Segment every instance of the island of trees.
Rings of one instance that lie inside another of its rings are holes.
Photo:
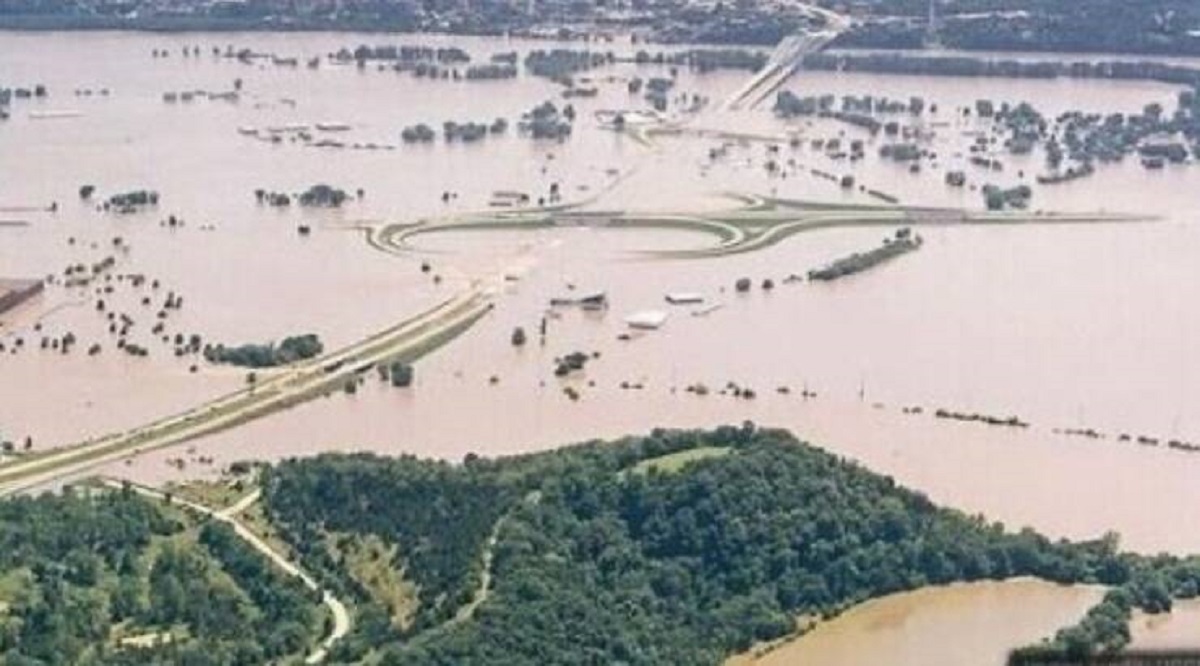
[[[341,206],[350,196],[343,190],[326,184],[318,184],[312,186],[298,195],[297,200],[302,206],[336,208]]]
[[[852,254],[834,261],[827,266],[809,271],[808,278],[814,281],[832,281],[862,272],[920,248],[923,242],[920,236],[912,234],[911,229],[905,228],[896,231],[893,237],[885,238],[881,246],[866,252]]]
[[[519,130],[534,139],[541,139],[564,140],[571,135],[575,114],[574,108],[570,105],[566,105],[561,109],[553,103],[547,101],[535,107],[523,115],[519,124]]]
[[[148,190],[135,190],[111,195],[103,203],[101,208],[105,211],[111,211],[124,214],[131,213],[150,207],[156,206],[159,201],[159,195],[156,191]]]
[[[227,364],[250,368],[265,368],[285,365],[319,356],[325,348],[316,334],[305,334],[284,338],[280,343],[251,344],[229,347],[220,344],[204,346],[203,357],[211,363]]]

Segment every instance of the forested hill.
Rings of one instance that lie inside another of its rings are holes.
[[[1106,599],[1042,650],[1083,654],[1125,646],[1131,609],[1168,610],[1173,600],[1200,592],[1200,559],[1119,554],[1115,536],[1084,543],[1053,542],[1029,530],[1019,532],[934,505],[921,495],[780,432],[744,427],[702,432],[667,432],[494,461],[469,456],[462,464],[360,455],[332,455],[288,461],[262,472],[263,502],[254,523],[271,541],[296,554],[350,610],[354,629],[335,645],[332,662],[390,665],[715,664],[757,642],[794,633],[798,616],[827,617],[865,599],[931,584],[1019,576],[1109,585]],[[70,493],[0,501],[0,663],[6,666],[178,664],[213,666],[299,663],[331,629],[315,594],[268,562],[222,522],[199,520],[172,503],[143,499],[129,491],[84,487]]]
[[[495,461],[470,458],[463,465],[363,456],[327,456],[283,463],[267,474],[266,496],[277,525],[333,587],[356,598],[361,621],[335,657],[346,663],[366,658],[386,664],[715,664],[758,641],[793,633],[797,615],[829,616],[871,597],[931,584],[1019,576],[1116,586],[1116,591],[1079,626],[1060,635],[1053,648],[1082,652],[1123,646],[1130,607],[1165,610],[1174,596],[1195,595],[1200,569],[1193,561],[1117,554],[1114,536],[1087,543],[1053,542],[1031,531],[1009,532],[999,525],[936,506],[921,495],[779,432],[746,427],[703,432],[656,432],[650,436]],[[401,572],[410,599],[396,599],[397,581],[381,586],[379,575],[363,576],[361,543],[387,543],[392,572]]]
[[[189,666],[257,666],[262,664],[299,661],[324,633],[318,602],[296,581],[278,572],[223,524],[193,522],[181,511],[141,498],[130,491],[84,491],[0,501],[0,664],[7,666],[61,666],[185,664]]]

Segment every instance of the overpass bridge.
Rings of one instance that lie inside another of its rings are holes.
[[[729,111],[754,109],[783,85],[790,76],[800,68],[806,55],[822,50],[851,25],[845,17],[813,5],[801,4],[801,9],[824,20],[826,25],[821,31],[799,33],[785,37],[776,47],[763,67],[724,102],[722,108]]]
[[[730,111],[754,109],[779,88],[801,66],[805,56],[821,50],[836,38],[839,32],[831,31],[823,31],[818,33],[791,35],[782,40],[771,55],[766,65],[724,102],[723,108]]]

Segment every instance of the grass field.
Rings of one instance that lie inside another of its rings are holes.
[[[366,588],[371,597],[386,608],[396,628],[405,629],[410,626],[419,607],[418,588],[414,583],[406,578],[404,570],[396,565],[396,546],[387,544],[376,535],[330,535],[327,539],[341,547],[336,548],[343,558],[344,565],[349,575]]]
[[[646,474],[653,470],[663,473],[675,473],[691,462],[707,459],[723,457],[731,452],[730,447],[710,447],[699,447],[644,460],[628,470],[635,474]]]

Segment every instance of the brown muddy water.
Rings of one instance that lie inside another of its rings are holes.
[[[761,655],[743,655],[729,660],[725,666],[785,666],[793,664],[820,664],[824,666],[852,666],[869,662],[893,666],[960,666],[964,664],[1003,666],[1012,647],[1037,643],[1046,635],[1046,627],[1066,626],[1079,620],[1103,595],[1103,588],[1084,586],[1062,586],[1036,580],[1020,579],[1002,582],[982,582],[925,588],[875,599],[848,610],[839,617],[820,624],[806,634]]]
[[[526,76],[501,82],[430,82],[388,72],[323,65],[317,72],[212,59],[209,47],[231,44],[303,58],[364,42],[447,44],[446,39],[337,35],[0,35],[0,80],[49,86],[49,100],[20,103],[0,129],[0,209],[60,205],[57,212],[4,213],[28,219],[29,227],[0,227],[0,276],[39,276],[106,256],[112,236],[128,241],[117,271],[146,273],[187,299],[166,329],[225,343],[262,342],[301,332],[318,332],[330,348],[362,338],[453,293],[465,276],[514,275],[483,322],[417,366],[417,385],[403,392],[370,380],[355,396],[333,395],[222,434],[107,469],[147,481],[211,473],[230,460],[365,449],[458,458],[468,452],[497,455],[669,426],[701,426],[746,420],[783,427],[958,508],[1058,535],[1082,538],[1117,529],[1129,548],[1200,552],[1200,530],[1185,529],[1200,516],[1200,455],[1115,441],[1119,432],[1200,442],[1200,324],[1196,168],[1144,172],[1132,159],[1071,184],[1035,188],[1034,209],[1159,214],[1154,224],[922,229],[923,249],[875,270],[834,284],[781,285],[782,278],[878,243],[887,230],[833,230],[798,236],[762,252],[701,261],[651,261],[635,250],[697,246],[713,239],[691,232],[562,229],[423,237],[422,252],[398,257],[375,252],[351,225],[403,221],[485,208],[493,190],[518,189],[539,196],[557,181],[568,200],[589,200],[590,209],[697,210],[730,205],[719,193],[737,191],[827,201],[869,201],[804,173],[808,166],[847,174],[911,203],[981,207],[979,192],[947,189],[940,169],[959,168],[974,121],[958,120],[949,110],[980,98],[1033,102],[1049,116],[1064,110],[1133,111],[1152,101],[1171,104],[1174,88],[1147,83],[1013,81],[801,74],[788,85],[799,93],[923,95],[943,108],[936,132],[940,166],[915,175],[873,157],[853,166],[783,145],[786,178],[766,174],[764,144],[731,142],[727,158],[712,164],[707,153],[725,141],[698,131],[853,138],[857,130],[823,122],[779,122],[767,112],[708,113],[689,122],[690,133],[645,145],[597,127],[591,112],[642,104],[626,93],[625,78],[665,73],[625,64],[596,72],[600,95],[572,101],[581,117],[570,141],[545,145],[510,133],[481,144],[331,151],[291,144],[270,145],[239,134],[238,127],[338,121],[352,125],[341,141],[392,144],[410,123],[510,119],[547,98],[561,102],[556,85]],[[174,358],[145,331],[153,321],[130,294],[114,294],[123,311],[139,312],[133,336],[153,348],[148,360],[117,355],[91,302],[52,286],[40,300],[6,316],[0,339],[75,331],[82,341],[106,344],[98,358],[28,351],[0,356],[0,434],[48,448],[136,425],[241,386],[244,372]],[[318,181],[366,193],[340,211],[270,210],[255,205],[253,189],[299,191]],[[87,182],[105,194],[147,186],[163,196],[157,210],[125,216],[98,213],[75,194]],[[567,311],[550,321],[544,347],[535,335],[548,300],[572,286],[607,290],[613,307],[602,314]],[[742,73],[681,74],[677,89],[720,100],[739,86]],[[582,377],[566,380],[582,394],[572,402],[553,375],[554,357],[577,350],[601,352]],[[934,419],[935,408],[1020,417],[1033,426],[1017,431]],[[226,90],[241,78],[242,102],[163,103],[163,92],[190,89]],[[624,315],[647,308],[670,311],[664,328],[621,342]],[[662,302],[667,291],[698,291],[725,306],[703,318]],[[973,182],[1012,185],[1036,173],[1036,154],[989,176],[966,168]],[[548,44],[454,39],[475,56]],[[731,284],[740,276],[775,279],[777,289],[735,296]],[[153,60],[150,50],[196,43],[203,55]],[[755,389],[755,401],[716,394],[727,380]],[[1063,436],[1054,429],[1090,427],[1110,435],[1102,440]],[[508,344],[515,325],[535,334],[523,350]],[[35,120],[27,112],[66,110],[79,117]],[[423,260],[448,279],[438,284],[418,269]],[[103,87],[110,96],[74,97],[74,89]],[[703,398],[683,390],[698,381],[715,390]],[[184,218],[183,229],[159,226],[168,213]],[[182,472],[164,462],[180,456],[192,460]],[[307,239],[295,233],[302,222],[315,227]]]

